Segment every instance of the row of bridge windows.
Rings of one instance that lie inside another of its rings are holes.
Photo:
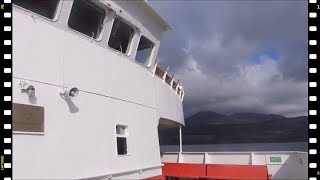
[[[107,15],[106,10],[103,4],[96,0],[75,0],[73,2],[68,21],[68,26],[72,29],[90,37],[94,39],[99,39],[104,26],[104,21]],[[124,54],[128,54],[128,50],[135,32],[134,28],[131,25],[124,21],[119,17],[115,17],[112,28],[109,38],[108,42],[108,46],[113,49]],[[57,10],[61,1],[62,0],[14,0],[13,3],[20,7],[38,14],[49,19],[53,20],[56,16]],[[144,36],[141,36],[138,46],[135,58],[136,61],[144,65],[147,65],[151,56],[152,50],[153,52],[154,43]]]

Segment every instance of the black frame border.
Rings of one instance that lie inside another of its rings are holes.
[[[318,60],[319,52],[318,40],[319,36],[318,32],[319,25],[318,27],[319,21],[318,13],[320,10],[320,0],[309,0],[308,9],[308,69],[308,83],[309,81],[308,88],[308,109],[309,117],[308,115],[309,127],[309,131],[308,135],[309,139],[308,150],[309,148],[308,158],[309,174],[308,172],[309,180],[317,180],[320,175],[320,171],[318,171],[317,162],[319,162],[319,155],[317,152],[317,138],[319,134],[319,131],[317,127],[318,117],[318,112],[320,113],[318,106],[317,94],[319,91],[319,80],[318,73],[320,64]]]
[[[0,63],[2,68],[1,77],[3,83],[1,91],[2,95],[1,100],[0,107],[2,111],[0,118],[1,125],[0,130],[0,135],[1,139],[0,150],[1,161],[0,162],[1,166],[0,173],[0,178],[7,180],[12,180],[12,4],[11,0],[1,0],[0,3],[1,7],[0,24],[1,28],[0,32],[2,36],[0,46],[1,61]]]

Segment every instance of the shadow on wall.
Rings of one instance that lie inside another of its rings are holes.
[[[272,179],[298,179],[296,180],[308,179],[308,154],[293,154],[289,156],[286,162],[282,165],[269,165],[268,167],[268,171],[272,170],[276,172],[272,177]]]
[[[29,102],[32,104],[37,104],[37,97],[35,96],[31,96],[33,97],[29,97]]]
[[[70,98],[69,96],[61,95],[60,96],[67,102],[68,108],[69,106],[69,111],[72,113],[76,113],[80,110],[79,109],[73,102]]]

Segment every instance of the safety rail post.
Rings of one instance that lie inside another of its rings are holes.
[[[180,154],[182,151],[182,129],[180,124],[179,129],[179,144]]]
[[[164,72],[162,77],[163,81],[164,82],[165,82],[167,73],[168,73],[169,67],[169,65]]]

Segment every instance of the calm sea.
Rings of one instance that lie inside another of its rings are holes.
[[[183,151],[186,152],[218,152],[239,151],[303,151],[307,152],[308,150],[308,143],[306,142],[290,142],[288,143],[263,143],[241,144],[217,144],[195,145],[183,145]],[[165,146],[160,146],[161,152],[178,152],[179,150],[179,145],[167,145]]]

